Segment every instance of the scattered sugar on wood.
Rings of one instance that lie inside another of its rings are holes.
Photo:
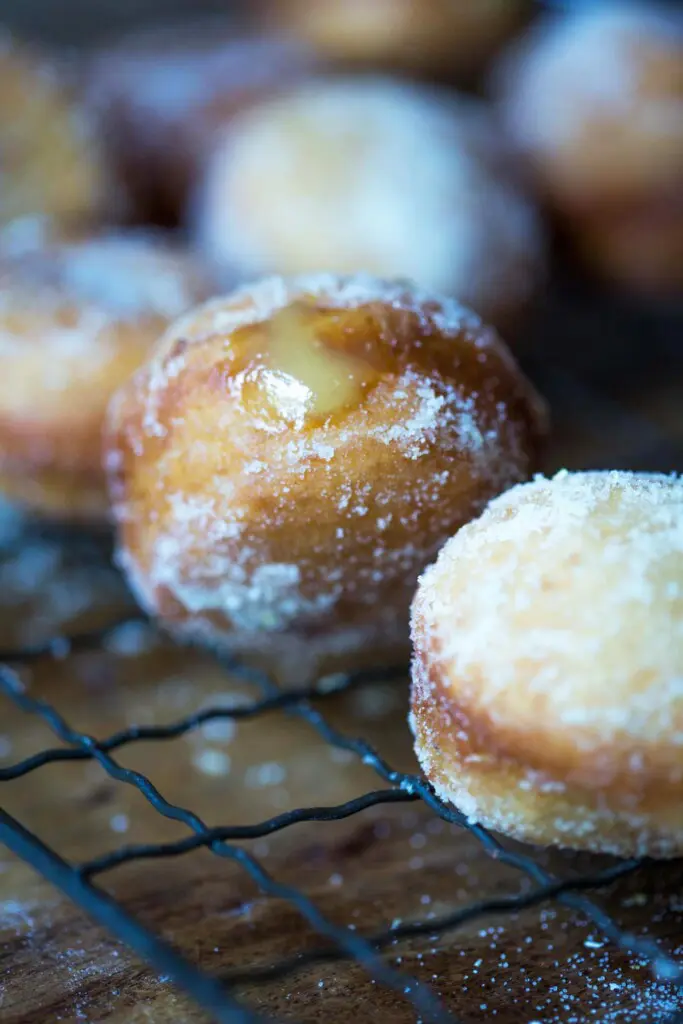
[[[217,777],[226,776],[230,773],[232,762],[231,758],[225,751],[213,748],[204,748],[197,751],[193,757],[192,762],[197,770],[203,774],[212,777]]]

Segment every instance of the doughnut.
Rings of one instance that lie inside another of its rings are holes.
[[[366,272],[379,277],[407,277],[428,290],[453,294],[505,334],[517,326],[542,275],[543,247],[538,217],[509,172],[499,133],[484,104],[433,88],[383,77],[334,77],[303,84],[284,95],[253,107],[235,121],[222,141],[217,141],[195,207],[195,232],[200,247],[221,272],[248,278],[264,273],[302,274],[324,269],[337,273]]]
[[[87,77],[89,106],[102,125],[109,160],[136,220],[175,227],[181,220],[217,128],[230,123],[232,117],[258,99],[269,95],[311,73],[319,61],[309,49],[297,41],[246,35],[224,18],[219,21],[141,31],[128,36],[101,52],[91,61]]]
[[[283,682],[310,677],[323,666],[349,666],[407,651],[409,606],[417,576],[451,532],[483,507],[489,497],[530,474],[544,429],[545,408],[495,333],[454,300],[362,275],[346,277],[322,274],[296,278],[269,278],[203,305],[170,327],[151,358],[111,401],[105,436],[105,461],[118,533],[119,560],[142,606],[181,638],[270,659]]]
[[[0,235],[0,357],[4,371],[0,376],[0,492],[35,511],[66,519],[103,519],[107,514],[108,503],[101,462],[101,427],[110,395],[137,369],[164,330],[180,313],[211,295],[210,277],[196,260],[163,239],[139,232],[59,236],[46,231],[19,233],[16,223]]]
[[[412,610],[413,678],[411,721],[418,760],[439,796],[455,805],[471,821],[523,841],[626,856],[674,857],[683,854],[683,757],[683,478],[654,474],[562,471],[552,479],[538,478],[502,494],[445,545],[434,565],[421,577]]]
[[[502,111],[509,131],[553,200],[571,208],[628,201],[680,185],[683,168],[683,16],[672,8],[617,2],[580,5],[574,14],[542,22],[503,62],[499,73]]]
[[[497,48],[522,23],[530,5],[524,0],[419,0],[272,0],[265,0],[266,18],[274,28],[307,42],[329,61],[349,69],[384,69],[450,79],[468,78],[481,67]]]
[[[76,91],[62,69],[0,31],[0,223],[33,214],[44,214],[66,222],[91,222],[105,215],[114,216],[120,209],[120,198],[111,184],[103,154],[93,126],[77,96]]]
[[[683,16],[679,7],[623,2],[579,5],[576,13],[542,22],[503,59],[493,78],[503,122],[521,158],[545,200],[587,261],[616,283],[657,292],[680,288],[683,282],[680,254],[683,243],[683,216],[680,199],[683,168]]]

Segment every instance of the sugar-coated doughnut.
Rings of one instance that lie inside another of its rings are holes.
[[[0,31],[0,223],[33,214],[43,214],[65,221],[89,221],[120,211],[120,197],[112,187],[102,150],[92,123],[79,100],[76,91],[62,69]]]
[[[521,23],[530,5],[525,0],[376,0],[265,0],[266,15],[275,27],[309,43],[330,61],[349,68],[388,69],[450,79],[461,79],[479,70],[489,56]]]
[[[364,276],[344,277],[323,274],[296,279],[271,278],[199,308],[171,328],[151,359],[111,402],[105,445],[112,501],[119,528],[120,560],[143,606],[180,635],[274,658],[281,676],[305,677],[323,664],[387,657],[408,645],[408,608],[418,574],[450,533],[479,510],[489,497],[530,474],[544,422],[544,407],[494,332],[453,300]]]
[[[517,322],[538,282],[542,266],[542,239],[536,213],[510,176],[498,129],[484,105],[437,89],[385,77],[332,77],[304,84],[275,99],[255,106],[235,121],[211,160],[196,206],[196,226],[200,244],[212,261],[234,274],[248,276],[271,272],[298,274],[323,268],[340,273],[366,272],[382,277],[408,277],[427,289],[454,295],[503,332]]]
[[[576,12],[541,22],[503,62],[499,77],[501,106],[509,131],[551,198],[562,207],[580,207],[629,201],[680,187],[683,163],[683,17],[677,7],[617,0],[577,6]]]
[[[101,463],[101,426],[110,396],[144,360],[171,320],[212,293],[210,279],[196,260],[163,239],[136,232],[57,238],[47,231],[34,237],[30,221],[15,224],[0,236],[0,430],[0,492],[38,511],[66,518],[101,518],[108,506]]]
[[[567,471],[517,487],[491,502],[482,516],[455,535],[420,581],[412,612],[414,652],[411,720],[419,761],[438,794],[458,807],[471,820],[521,840],[628,856],[675,857],[683,852],[683,478],[653,474]]]
[[[88,81],[89,106],[99,120],[110,163],[135,217],[143,221],[174,226],[184,217],[186,205],[211,146],[214,131],[229,125],[233,117],[248,106],[311,74],[319,61],[307,46],[297,41],[247,35],[223,16],[220,20],[136,32],[97,54],[89,66]]]
[[[683,287],[683,72],[683,14],[678,6],[620,1],[579,5],[575,13],[542,23],[503,61],[496,77],[500,106],[508,132],[541,192],[580,253],[605,279],[649,293],[679,292]]]

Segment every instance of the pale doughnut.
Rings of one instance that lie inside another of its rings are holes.
[[[563,209],[633,201],[681,187],[683,166],[683,14],[672,5],[617,2],[582,4],[572,15],[542,21],[504,62],[498,72],[501,107],[509,132],[552,201]]]
[[[673,5],[618,2],[583,4],[576,12],[544,22],[501,64],[497,87],[504,122],[522,160],[564,232],[588,267],[610,282],[649,294],[681,294],[683,281],[683,13]]]
[[[309,82],[274,100],[255,106],[234,122],[210,162],[196,207],[196,229],[201,246],[211,260],[232,275],[251,276],[269,272],[296,274],[325,269],[340,273],[366,272],[382,277],[408,277],[426,289],[454,295],[503,332],[515,325],[537,287],[543,268],[542,233],[534,210],[511,178],[499,132],[485,105],[447,92],[380,77],[341,78]]]
[[[471,820],[521,840],[629,856],[675,857],[683,852],[683,478],[621,472],[561,473],[551,480],[541,479],[514,488],[491,503],[481,517],[455,534],[420,582],[412,613],[414,652],[411,722],[419,761],[436,790]]]
[[[530,474],[544,421],[543,406],[496,335],[455,301],[363,276],[344,278],[324,274],[298,279],[271,278],[199,308],[171,328],[149,363],[118,393],[111,406],[105,447],[122,564],[143,606],[179,634],[239,650],[264,653],[277,661],[281,676],[291,669],[300,681],[329,658],[381,660],[408,646],[408,608],[418,574],[453,530],[481,509],[490,496]]]
[[[64,518],[105,519],[109,510],[101,462],[101,427],[110,395],[137,369],[172,319],[212,293],[211,279],[197,260],[162,237],[135,232],[60,238],[27,222],[13,224],[0,237],[0,492],[36,511]]]

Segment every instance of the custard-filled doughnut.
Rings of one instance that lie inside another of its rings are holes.
[[[683,478],[618,472],[564,473],[551,480],[537,479],[495,499],[481,516],[453,537],[421,580],[411,614],[414,646],[412,720],[418,758],[439,795],[455,804],[471,820],[522,840],[629,856],[673,857],[683,853],[683,758]]]
[[[65,221],[90,221],[105,213],[114,214],[119,206],[118,197],[112,189],[98,139],[73,87],[59,69],[34,52],[16,44],[9,36],[0,32],[0,223],[34,213],[43,214]]]
[[[0,245],[0,355],[3,371],[0,375],[0,492],[37,510],[64,517],[101,518],[108,506],[101,464],[101,426],[110,395],[137,369],[172,319],[212,293],[210,280],[197,261],[160,238],[137,233],[74,237],[69,241],[48,236],[24,247],[18,244],[15,230]]]
[[[138,32],[97,55],[89,69],[89,105],[100,121],[109,159],[137,219],[174,226],[183,218],[187,202],[210,148],[214,132],[251,104],[312,73],[319,61],[306,45],[294,41],[245,35],[223,18],[218,24],[190,25]]]
[[[409,604],[417,576],[449,534],[479,510],[490,496],[530,473],[544,422],[544,408],[496,335],[455,301],[363,276],[340,278],[325,274],[298,279],[270,278],[190,313],[169,330],[150,362],[120,391],[111,404],[105,448],[114,513],[119,525],[120,560],[143,606],[179,634],[248,652],[267,652],[284,676],[293,670],[300,680],[329,659],[378,659],[407,645]]]
[[[376,0],[265,0],[266,13],[275,27],[309,43],[333,63],[351,68],[391,69],[454,79],[465,77],[478,70],[495,50],[521,23],[530,5],[525,0]]]
[[[408,277],[427,289],[453,294],[502,330],[515,323],[527,305],[542,271],[542,242],[536,213],[510,177],[497,129],[484,105],[435,89],[386,78],[341,78],[306,83],[282,96],[254,107],[237,120],[213,155],[197,205],[197,230],[200,243],[210,259],[230,272],[247,276],[272,271],[296,274],[324,268],[341,273],[367,272],[382,277]]]
[[[648,292],[677,292],[683,285],[683,205],[683,15],[680,8],[617,2],[581,6],[576,14],[542,23],[502,65],[497,84],[506,126],[539,188],[580,253],[607,279]]]

